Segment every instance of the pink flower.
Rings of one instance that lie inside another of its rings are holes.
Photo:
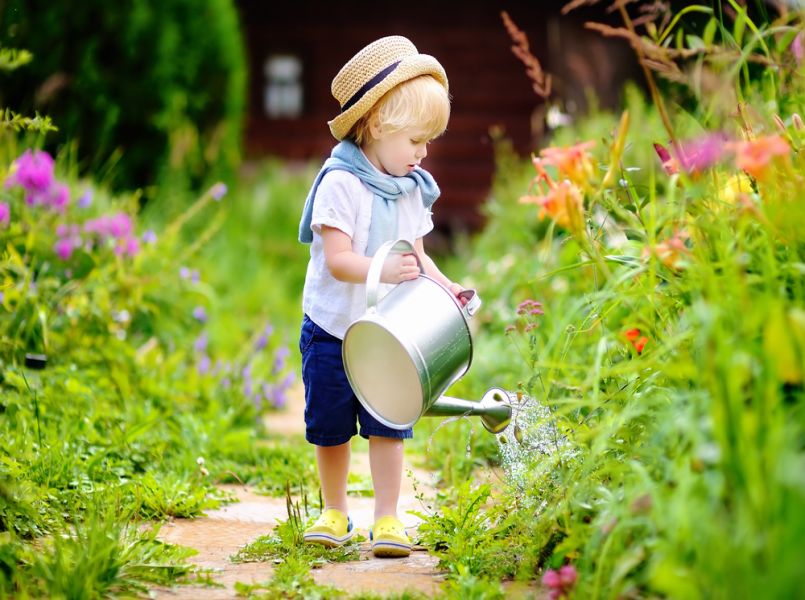
[[[795,36],[795,37],[791,44],[791,50],[795,58],[798,65],[802,63],[805,56],[805,41],[802,31]]]
[[[10,208],[8,203],[0,202],[0,225],[5,226],[9,225],[10,219]]]
[[[139,252],[140,248],[140,242],[136,237],[130,236],[124,240],[124,247],[125,253],[129,256],[135,256]]]
[[[548,569],[544,574],[542,580],[543,585],[545,585],[551,588],[557,588],[561,586],[561,581],[559,573],[552,569]]]
[[[62,238],[57,241],[54,246],[54,250],[59,258],[65,261],[69,259],[72,254],[74,247],[71,239],[67,238]]]
[[[122,238],[128,236],[132,228],[131,219],[124,213],[117,213],[111,217],[108,223],[108,233],[115,237]]]
[[[45,193],[51,186],[54,180],[54,162],[48,153],[41,151],[34,151],[28,150],[11,164],[11,173],[5,183],[5,187],[20,186],[35,197],[40,194]]]
[[[48,191],[45,201],[55,210],[59,212],[64,212],[70,200],[70,191],[67,185],[60,183],[54,183]]]
[[[685,170],[691,173],[701,172],[716,164],[724,154],[728,140],[726,135],[718,133],[710,133],[701,137],[681,143],[680,147],[682,156],[679,157],[679,162]]]
[[[654,143],[654,149],[662,163],[663,168],[669,176],[677,173],[681,169],[692,174],[700,173],[718,163],[729,148],[729,138],[724,134],[715,132],[707,134],[701,137],[679,143],[676,148],[672,149],[673,153],[660,144]]]
[[[565,588],[569,589],[575,584],[578,575],[576,570],[574,566],[570,565],[563,565],[559,570],[559,577],[561,585]]]
[[[564,565],[558,571],[550,569],[545,572],[542,579],[542,583],[550,589],[549,597],[553,599],[559,599],[567,596],[574,586],[578,577],[578,573],[573,565]]]

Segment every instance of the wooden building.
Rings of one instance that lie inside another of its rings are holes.
[[[272,155],[294,160],[323,160],[335,143],[326,124],[340,109],[330,93],[331,80],[345,62],[366,44],[387,34],[409,37],[421,52],[433,55],[444,65],[450,84],[452,115],[446,134],[432,143],[424,166],[431,171],[443,190],[435,212],[436,226],[443,231],[478,228],[482,221],[478,208],[488,194],[494,170],[493,146],[489,132],[494,128],[510,138],[516,151],[528,156],[543,134],[546,106],[534,92],[523,66],[511,51],[511,42],[500,17],[504,9],[527,35],[533,52],[552,75],[555,98],[567,112],[583,108],[586,87],[595,90],[603,105],[615,104],[623,80],[636,71],[632,51],[621,42],[609,40],[583,28],[583,20],[611,20],[600,8],[560,17],[561,2],[518,1],[514,2],[448,1],[406,4],[359,1],[329,2],[238,0],[249,58],[250,78],[248,115],[245,132],[246,156],[254,158]]]

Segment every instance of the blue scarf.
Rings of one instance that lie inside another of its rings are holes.
[[[439,197],[440,191],[435,181],[429,172],[418,167],[402,178],[380,173],[369,161],[357,145],[346,139],[334,147],[329,158],[325,161],[313,184],[305,202],[299,229],[299,242],[311,243],[313,238],[311,228],[312,210],[316,192],[324,175],[331,170],[344,170],[356,176],[374,193],[368,243],[366,255],[373,256],[378,247],[386,241],[395,239],[397,235],[397,211],[396,200],[402,196],[409,194],[419,187],[424,207],[429,208]]]

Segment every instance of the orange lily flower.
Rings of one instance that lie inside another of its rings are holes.
[[[547,194],[540,196],[529,195],[520,198],[520,203],[529,203],[538,205],[540,209],[538,216],[541,220],[547,215],[559,225],[573,233],[579,233],[583,227],[583,201],[581,191],[571,181],[566,180],[549,188]]]
[[[642,257],[646,258],[652,254],[657,257],[662,264],[671,269],[681,269],[684,255],[690,252],[684,241],[689,237],[687,233],[683,231],[677,233],[672,237],[651,247],[647,247],[643,250]]]
[[[551,147],[543,149],[540,153],[542,163],[556,167],[560,178],[567,178],[578,186],[587,187],[594,174],[592,158],[587,151],[595,145],[595,141],[587,141],[568,147]]]
[[[778,135],[760,137],[750,141],[734,142],[732,146],[736,154],[736,165],[741,169],[756,179],[762,179],[767,170],[769,165],[775,156],[789,156],[791,148],[784,138]]]

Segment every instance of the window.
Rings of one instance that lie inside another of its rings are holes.
[[[286,54],[269,55],[264,64],[264,74],[265,80],[263,106],[266,115],[271,119],[296,118],[301,115],[303,106],[302,71],[302,60],[297,56]]]

